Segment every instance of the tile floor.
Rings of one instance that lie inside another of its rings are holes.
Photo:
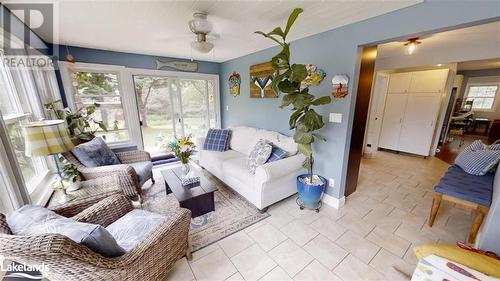
[[[432,187],[449,165],[436,158],[426,159],[384,152],[379,152],[374,159],[362,159],[358,191],[347,199],[346,204],[340,211],[326,206],[318,213],[306,210],[301,211],[296,205],[294,196],[269,208],[270,217],[237,233],[194,253],[192,261],[180,260],[169,275],[169,280],[187,281],[194,280],[380,280],[396,280],[402,276],[394,268],[409,275],[413,270],[417,261],[411,249],[416,245],[429,242],[448,242],[465,241],[472,218],[472,213],[468,210],[443,201],[433,228],[429,228],[426,223],[432,200],[433,192]]]

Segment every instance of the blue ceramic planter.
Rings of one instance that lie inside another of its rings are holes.
[[[318,175],[322,182],[321,184],[317,185],[311,185],[303,183],[300,179],[305,178],[311,176],[308,174],[298,175],[296,182],[297,182],[297,189],[299,198],[303,206],[300,206],[310,209],[318,209],[320,204],[321,199],[325,190],[327,184],[327,180],[323,177]]]

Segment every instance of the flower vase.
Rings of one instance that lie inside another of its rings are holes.
[[[191,168],[189,164],[189,162],[185,163],[182,163],[182,169],[181,167],[183,175],[185,176],[190,172]]]

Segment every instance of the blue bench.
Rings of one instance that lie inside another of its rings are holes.
[[[430,227],[432,227],[440,205],[442,200],[448,201],[470,207],[475,209],[475,217],[468,238],[468,243],[474,243],[478,231],[488,211],[492,201],[494,173],[489,173],[483,176],[479,176],[468,174],[456,165],[452,165],[443,176],[440,180],[438,184],[434,187],[435,193],[428,223]]]

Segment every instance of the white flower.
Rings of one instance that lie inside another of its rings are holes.
[[[190,146],[188,145],[183,145],[182,147],[181,145],[180,152],[182,153],[186,152],[190,150]]]

